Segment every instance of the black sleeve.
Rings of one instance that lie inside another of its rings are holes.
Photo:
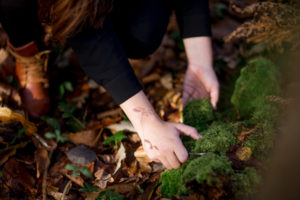
[[[175,0],[175,10],[178,23],[181,33],[182,38],[185,38],[201,36],[211,36],[210,17],[209,5],[209,1],[207,0]]]
[[[103,27],[99,29],[86,29],[72,38],[68,41],[73,49],[78,60],[82,68],[87,74],[90,77],[95,80],[98,84],[103,85],[113,98],[116,103],[120,104],[141,90],[142,86],[137,79],[119,40],[117,37],[110,19],[106,19],[104,23]]]

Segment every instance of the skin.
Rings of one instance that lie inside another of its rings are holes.
[[[162,162],[165,167],[169,169],[175,169],[177,168],[188,159],[188,153],[183,145],[179,136],[182,134],[189,136],[196,140],[197,140],[201,137],[195,128],[184,124],[162,121],[156,113],[142,90],[121,104],[120,106],[126,114],[132,123],[141,139],[144,150],[150,159]],[[218,100],[219,86],[212,64],[212,54],[211,39],[208,37],[196,37],[192,38],[184,39],[184,43],[188,60],[188,69],[187,69],[184,81],[183,104],[186,104],[189,100],[206,97],[210,98],[213,106],[215,109]]]

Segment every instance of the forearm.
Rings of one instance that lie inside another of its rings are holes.
[[[142,90],[121,104],[120,105],[120,106],[130,120],[137,131],[139,133],[143,132],[143,124],[147,122],[148,123],[159,123],[161,120],[157,114],[155,112],[152,105],[150,103]]]
[[[196,65],[196,66],[207,67],[212,67],[213,65],[213,61],[212,46],[211,37],[207,36],[202,36],[198,37],[194,37],[188,38],[183,39],[184,44],[188,61],[189,66]]]

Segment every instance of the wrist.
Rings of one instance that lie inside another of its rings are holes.
[[[212,64],[202,63],[193,62],[189,62],[188,66],[188,70],[189,69],[193,71],[199,71],[199,70],[201,71],[205,70],[209,70],[213,69],[213,65]]]

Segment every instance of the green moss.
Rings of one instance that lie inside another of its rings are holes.
[[[257,58],[250,61],[247,66],[242,69],[240,76],[237,80],[235,86],[234,92],[231,98],[231,102],[237,109],[241,117],[247,117],[251,116],[254,111],[262,108],[267,100],[266,96],[273,95],[278,95],[280,92],[279,76],[279,72],[277,68],[270,60],[263,58]]]
[[[273,124],[268,121],[264,122],[260,125],[258,125],[254,131],[249,137],[245,144],[247,147],[251,148],[254,157],[262,161],[269,155],[270,151],[274,145],[275,131],[273,127]]]
[[[181,180],[181,176],[183,172],[183,167],[180,167],[180,168],[173,170],[165,170],[161,175],[160,180],[161,186],[160,184],[160,189],[163,196],[163,197],[170,198],[174,195],[180,194],[180,190],[184,190]]]
[[[233,185],[233,190],[235,194],[235,198],[238,199],[244,198],[247,199],[253,199],[257,189],[261,181],[261,177],[260,176],[257,172],[255,168],[251,167],[247,167],[242,171],[238,173],[235,173],[231,178]]]
[[[252,149],[253,155],[253,156],[262,161],[266,160],[269,154],[269,152],[273,147],[276,134],[276,132],[274,128],[276,120],[277,119],[279,115],[279,111],[277,107],[277,106],[270,102],[266,103],[262,109],[256,110],[253,114],[252,119],[248,120],[248,124],[255,126],[255,130],[253,132],[249,137],[245,144],[247,146]]]
[[[225,153],[228,151],[229,147],[234,145],[236,140],[234,134],[233,134],[231,129],[232,125],[229,123],[227,124],[222,122],[219,122],[212,124],[208,129],[202,132],[203,138],[198,140],[195,145],[195,147],[192,152],[214,152]]]
[[[183,111],[183,122],[186,124],[194,127],[197,128],[198,132],[200,132],[206,129],[208,123],[214,120],[214,113],[209,99],[198,99],[196,100],[190,101],[185,107]]]
[[[182,182],[186,184],[190,182],[195,181],[200,184],[204,184],[205,183],[211,186],[211,185],[216,184],[214,183],[221,184],[222,183],[217,176],[218,175],[225,175],[225,176],[229,175],[233,173],[233,170],[231,166],[231,163],[226,156],[213,154],[214,153],[209,153],[197,158],[188,163],[182,175]]]

